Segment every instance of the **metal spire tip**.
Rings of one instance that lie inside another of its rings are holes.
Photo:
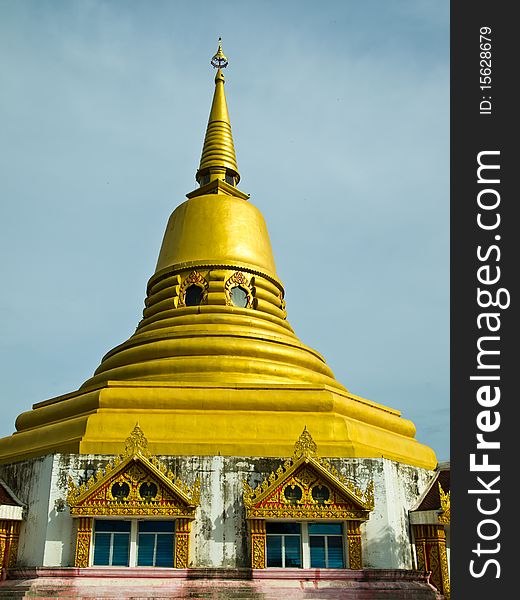
[[[221,38],[219,37],[218,49],[216,53],[212,58],[210,62],[213,67],[219,69],[226,68],[228,64],[228,60],[222,51],[222,47]]]

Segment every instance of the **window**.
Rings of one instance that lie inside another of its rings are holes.
[[[96,520],[95,524],[94,539],[94,551],[93,564],[101,566],[129,566],[129,558],[131,522],[119,520]]]
[[[282,567],[289,568],[293,567],[302,568],[301,543],[301,523],[291,523],[267,522],[266,527],[267,551],[267,567]]]
[[[308,531],[310,551],[310,566],[316,568],[344,568],[344,566],[342,527],[341,523],[308,523]]]
[[[187,286],[185,293],[185,306],[197,306],[201,304],[203,293],[203,289],[199,286],[195,284]]]
[[[284,491],[284,496],[290,504],[297,504],[301,500],[303,492],[301,487],[297,485],[288,485]]]
[[[330,491],[326,486],[320,485],[315,485],[312,489],[312,498],[320,504],[324,504],[329,499],[330,495]]]
[[[247,290],[240,286],[235,286],[231,288],[229,293],[231,301],[234,306],[245,308],[247,307],[249,298],[248,299],[248,294]]]
[[[143,566],[168,567],[173,567],[174,545],[174,521],[139,521],[138,540],[138,545],[137,566]]]
[[[117,501],[121,502],[128,497],[130,493],[130,488],[127,482],[119,483],[121,482],[117,482],[112,485],[111,490],[112,495]]]
[[[346,563],[344,546],[343,527],[341,522],[324,522],[320,523],[296,522],[266,522],[266,531],[267,567],[298,568],[344,568]]]
[[[93,548],[93,566],[129,566],[164,567],[173,568],[174,564],[175,530],[175,520],[155,520],[112,520],[96,519],[94,525]]]

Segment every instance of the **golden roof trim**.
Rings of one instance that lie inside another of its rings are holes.
[[[445,493],[439,481],[438,485],[439,489],[439,493],[441,505],[441,511],[438,517],[439,523],[444,524],[449,524],[451,515],[450,514],[450,491],[446,492]]]
[[[110,480],[120,473],[132,462],[139,462],[168,489],[184,503],[192,511],[200,504],[200,478],[196,479],[193,486],[189,486],[179,478],[161,461],[155,456],[151,456],[148,450],[148,441],[138,423],[137,423],[130,435],[125,441],[125,449],[123,453],[117,456],[106,465],[104,469],[100,469],[85,482],[77,486],[69,473],[68,480],[68,488],[67,501],[71,509],[78,507],[99,490]]]
[[[287,460],[253,489],[245,480],[243,484],[244,490],[243,494],[245,507],[249,518],[253,515],[255,508],[275,492],[276,488],[283,484],[287,480],[304,464],[308,464],[313,468],[327,481],[341,493],[359,507],[359,513],[364,515],[365,520],[374,506],[374,484],[371,480],[363,491],[352,481],[341,475],[333,465],[325,459],[319,456],[317,452],[317,446],[306,426],[294,446],[293,456]],[[315,506],[316,516],[321,512],[330,512],[327,507]],[[344,511],[339,511],[338,514],[344,515]]]

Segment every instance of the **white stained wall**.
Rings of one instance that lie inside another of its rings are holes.
[[[25,517],[21,524],[18,554],[18,565],[27,566],[43,565],[47,533],[48,513],[48,504],[50,495],[53,458],[52,455],[7,465],[0,465],[0,475],[19,498],[26,506]]]
[[[364,526],[364,531],[362,540],[363,548],[363,561],[365,567],[380,568],[411,569],[414,567],[412,558],[409,519],[409,511],[426,488],[434,473],[426,470],[406,465],[385,459],[370,459],[369,464],[375,487],[375,506],[370,518]],[[367,459],[358,459],[366,466]]]
[[[191,486],[198,476],[201,481],[201,502],[192,526],[190,557],[190,566],[222,568],[249,567],[249,547],[247,526],[242,498],[243,480],[254,486],[284,462],[277,459],[215,456],[211,457],[160,457],[174,473]],[[0,467],[0,474],[27,505],[27,521],[22,525],[18,565],[23,566],[72,566],[74,561],[74,526],[66,503],[67,479],[70,474],[76,482],[85,475],[87,468],[99,469],[114,457],[99,455],[61,455],[57,454]],[[433,472],[380,458],[376,459],[330,459],[331,463],[344,475],[351,479],[363,490],[372,479],[375,485],[375,507],[368,521],[362,527],[363,562],[366,568],[413,568],[409,533],[408,512],[425,488]]]

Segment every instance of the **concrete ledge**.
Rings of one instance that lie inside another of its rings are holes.
[[[336,580],[369,581],[375,580],[388,581],[419,581],[428,582],[429,574],[421,571],[398,569],[363,569],[359,570],[345,569],[318,569],[314,568],[304,569],[295,568],[291,569],[272,568],[260,569],[196,568],[182,569],[147,567],[130,568],[126,567],[91,567],[87,568],[65,567],[17,567],[9,570],[9,579],[64,578],[102,578],[106,577],[114,579],[120,578],[127,579],[155,578],[180,579],[222,579],[245,580]]]
[[[319,599],[338,600],[442,600],[441,596],[429,582],[429,574],[411,570],[377,569],[350,570],[320,569],[207,569],[101,568],[97,567],[85,569],[36,567],[9,570],[9,579],[0,583],[0,598],[77,598],[162,599],[169,598],[199,600],[300,600]]]

